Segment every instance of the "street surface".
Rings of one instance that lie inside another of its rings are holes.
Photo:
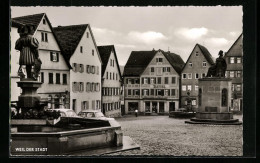
[[[115,153],[106,155],[111,155],[115,156],[120,155],[157,155],[164,156],[162,155],[181,156],[242,156],[243,150],[243,129],[242,125],[214,125],[196,124],[198,125],[190,124],[185,124],[184,121],[189,119],[180,119],[170,118],[167,116],[140,116],[136,117],[132,115],[128,115],[121,118],[115,118],[120,123],[122,128],[123,134],[132,138],[134,142],[140,145],[141,150],[133,150],[122,152]],[[242,120],[242,115],[234,115],[234,119],[235,118]]]

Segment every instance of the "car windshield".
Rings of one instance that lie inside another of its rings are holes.
[[[77,114],[73,111],[67,111],[66,113],[67,117],[77,117]]]
[[[103,113],[99,112],[97,112],[96,115],[96,117],[104,117]]]
[[[95,117],[94,113],[92,112],[81,112],[80,111],[79,116],[83,117],[92,118],[90,117]]]

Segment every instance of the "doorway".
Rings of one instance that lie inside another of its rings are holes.
[[[170,102],[169,105],[170,103],[169,108],[170,113],[171,111],[175,111],[175,102]]]

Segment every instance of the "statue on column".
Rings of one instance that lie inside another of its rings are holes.
[[[22,78],[24,77],[23,73],[22,72],[22,66],[24,65],[26,66],[26,70],[27,78],[33,80],[37,80],[41,67],[41,60],[40,60],[38,51],[39,43],[37,39],[33,37],[33,33],[35,32],[35,27],[32,25],[24,25],[20,27],[19,26],[18,31],[20,38],[16,41],[15,48],[15,49],[20,51],[19,65],[20,65],[18,72]],[[32,74],[32,66],[34,66],[34,71]]]
[[[207,73],[206,77],[225,77],[225,73],[227,66],[225,59],[223,57],[223,52],[224,51],[220,50],[218,55],[220,56],[216,59],[216,63],[208,69],[208,73]]]

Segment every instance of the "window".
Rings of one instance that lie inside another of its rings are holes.
[[[151,84],[155,84],[155,78],[151,78],[150,80]]]
[[[48,42],[48,37],[47,33],[43,32],[41,32],[41,41],[44,42]]]
[[[186,91],[186,85],[182,85],[182,91]]]
[[[171,89],[171,96],[175,96],[176,94],[176,90],[175,89]]]
[[[46,24],[46,20],[44,18],[43,20],[43,24]]]
[[[113,81],[115,79],[115,75],[113,71]]]
[[[151,67],[151,72],[154,72],[154,67]]]
[[[163,62],[163,58],[156,58],[156,62]]]
[[[241,85],[239,84],[237,84],[236,89],[237,91],[241,91]]]
[[[170,72],[170,67],[163,67],[163,72]]]
[[[79,64],[79,72],[82,72],[80,73],[84,72],[84,69],[83,64]]]
[[[241,63],[241,57],[237,57],[237,63]]]
[[[88,105],[88,101],[83,101],[82,104],[82,110],[84,110],[89,109]]]
[[[229,71],[230,77],[233,78],[234,78],[234,71]]]
[[[199,55],[198,51],[197,50],[195,56],[198,57]]]
[[[110,81],[112,79],[112,75],[110,71]]]
[[[195,79],[198,79],[199,78],[199,74],[197,73],[195,73]]]
[[[53,73],[49,73],[49,84],[53,84]]]
[[[144,82],[144,84],[148,84],[148,78],[143,78]]]
[[[207,65],[206,61],[203,61],[202,66],[204,67],[208,66]]]
[[[237,77],[240,78],[241,76],[241,71],[237,71]]]
[[[83,92],[84,90],[84,86],[83,82],[80,82],[79,84],[79,88],[78,88],[80,92]]]
[[[165,89],[164,94],[164,96],[169,96],[169,90],[167,89]]]
[[[131,96],[131,89],[128,90],[128,95]]]
[[[41,72],[41,82],[44,83],[44,72]]]
[[[77,82],[73,82],[72,87],[72,91],[75,92],[78,90],[77,86]]]
[[[83,53],[83,48],[84,47],[80,46],[80,53]]]
[[[106,79],[108,79],[108,72],[106,72]]]
[[[235,59],[234,57],[230,57],[230,63],[234,63]]]
[[[176,77],[172,77],[172,84],[176,84]]]
[[[63,74],[63,84],[67,84],[67,74]]]
[[[113,61],[113,68],[114,66],[114,59]]]
[[[118,80],[118,74],[116,72],[116,80]]]
[[[187,85],[188,92],[189,91],[193,90],[192,89],[192,85]]]
[[[48,42],[48,36],[46,32],[45,35],[45,42]]]
[[[56,84],[60,84],[60,73],[56,73]]]
[[[162,75],[163,72],[161,71],[163,70],[162,67],[158,67],[160,68],[156,68],[157,72],[157,75]]]
[[[195,91],[198,91],[198,85],[195,85]]]
[[[187,76],[184,72],[182,75],[183,80],[184,79],[188,78],[187,77]]]
[[[73,99],[72,102],[72,108],[75,112],[76,110],[76,99]]]
[[[159,89],[158,91],[157,89],[157,95],[159,96],[163,96],[164,95],[164,91]]]
[[[86,33],[87,38],[89,38],[89,32]]]
[[[192,79],[192,73],[189,73],[188,75],[188,79]]]
[[[91,73],[95,74],[95,66],[91,66]]]
[[[112,60],[111,58],[110,60],[110,66],[112,66],[113,65]]]
[[[202,73],[202,78],[206,76],[206,74],[204,73]]]
[[[50,52],[50,60],[54,62],[58,62],[59,60],[59,53],[57,52]]]
[[[143,95],[146,96],[150,95],[149,94],[148,90],[146,89],[143,90]]]
[[[94,50],[92,48],[92,54],[94,57]]]
[[[160,84],[161,84],[161,77],[158,77],[157,79],[157,83]]]
[[[95,100],[92,100],[92,109],[95,110],[96,110],[95,105]]]
[[[91,86],[91,90],[92,92],[95,91],[95,83],[92,83]]]
[[[202,90],[203,89],[199,88],[199,92],[198,99],[199,106],[201,106],[202,100]]]
[[[189,67],[192,67],[192,62],[189,62]]]
[[[168,77],[165,77],[165,84],[168,84]]]

